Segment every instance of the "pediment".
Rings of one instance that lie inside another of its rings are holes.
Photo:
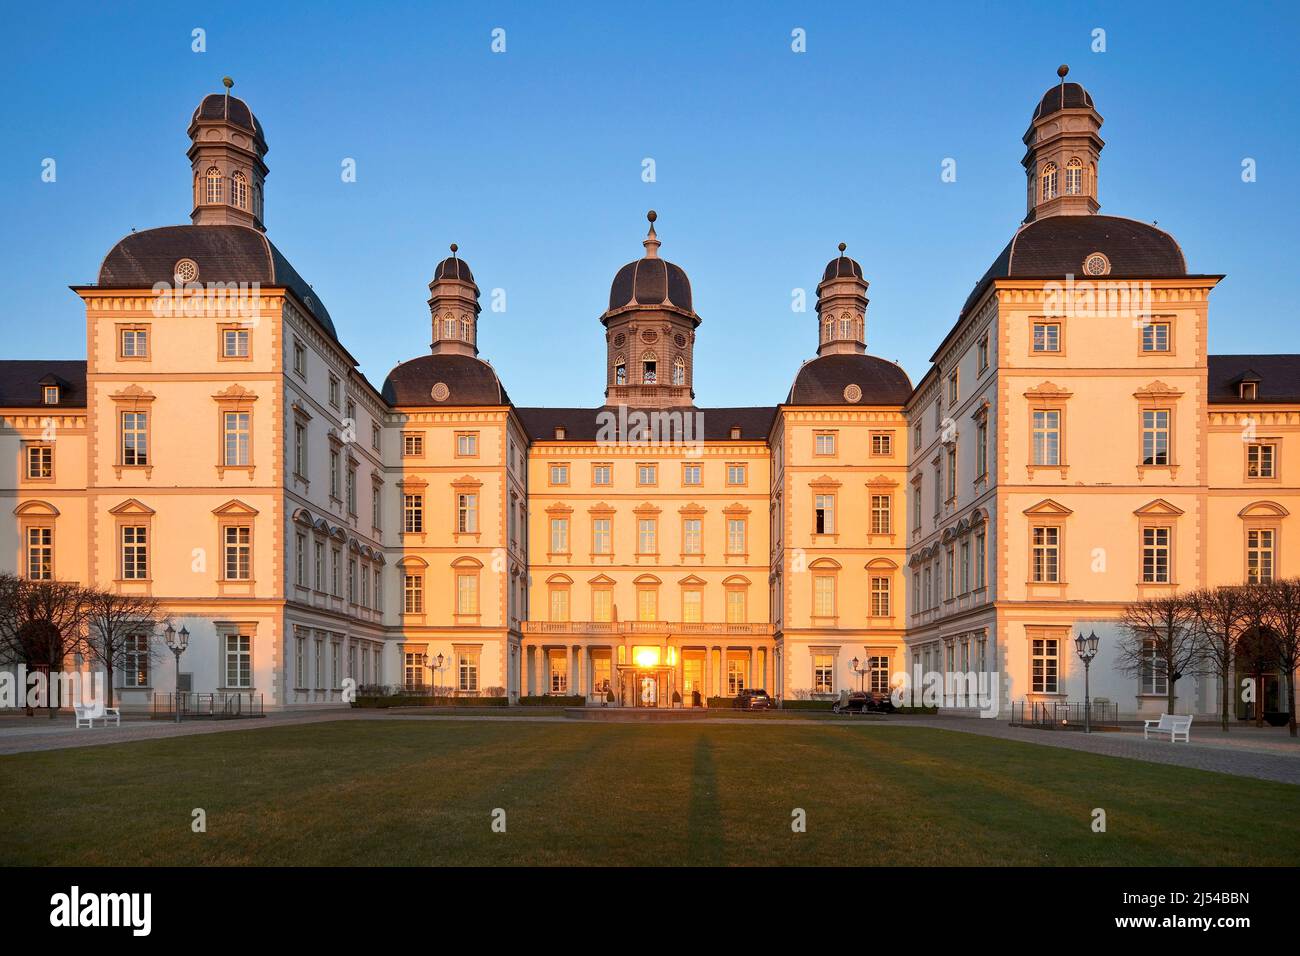
[[[130,498],[109,509],[109,513],[116,515],[152,515],[156,513],[153,509],[134,498]]]
[[[1041,501],[1024,510],[1023,513],[1029,515],[1067,516],[1072,514],[1072,510],[1059,503],[1054,500],[1049,498]]]
[[[213,509],[212,513],[219,516],[254,516],[258,514],[258,510],[243,502],[237,499],[232,499],[217,508]]]
[[[1289,511],[1282,504],[1272,501],[1262,500],[1251,503],[1238,512],[1238,517],[1284,517],[1289,515]]]
[[[1163,499],[1155,499],[1134,511],[1134,515],[1145,516],[1176,516],[1181,515],[1185,512]]]
[[[35,516],[56,517],[61,513],[52,503],[40,500],[24,501],[13,509],[13,515],[21,517],[31,517]]]

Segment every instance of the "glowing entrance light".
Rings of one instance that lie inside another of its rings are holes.
[[[660,660],[660,653],[658,647],[635,647],[633,650],[633,659],[637,667],[644,668],[649,668],[657,666]]]

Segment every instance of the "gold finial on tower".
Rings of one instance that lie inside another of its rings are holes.
[[[653,209],[647,212],[647,219],[650,224],[649,230],[646,239],[642,241],[646,251],[645,258],[657,258],[658,249],[661,244],[657,237],[654,224],[657,219],[657,214]]]

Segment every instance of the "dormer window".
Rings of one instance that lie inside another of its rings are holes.
[[[554,430],[554,440],[564,440],[566,436],[566,430],[564,426],[556,426]]]
[[[1258,383],[1254,381],[1244,381],[1239,384],[1239,397],[1243,400],[1255,401],[1258,397]]]
[[[730,436],[731,440],[739,440],[741,437],[741,427],[733,425],[730,430]]]
[[[43,400],[45,405],[57,405],[59,402],[59,387],[56,385],[47,385],[43,387]]]

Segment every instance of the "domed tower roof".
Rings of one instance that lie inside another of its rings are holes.
[[[1064,109],[1095,109],[1095,105],[1091,96],[1081,84],[1063,82],[1048,89],[1042,97],[1031,118],[1031,124],[1037,120]]]
[[[460,406],[509,405],[510,399],[498,377],[490,365],[474,356],[444,353],[423,356],[401,363],[390,371],[382,386],[382,397],[392,406]]]
[[[652,210],[646,215],[651,224],[648,235],[643,242],[647,252],[643,258],[626,264],[617,273],[611,285],[608,313],[629,307],[650,306],[671,309],[693,317],[697,326],[699,321],[693,310],[690,280],[682,268],[658,256],[659,241],[653,225],[658,215]]]
[[[855,260],[845,254],[846,245],[841,243],[839,256],[828,263],[823,274],[823,281],[838,278],[853,278],[862,279],[864,275],[861,265]]]
[[[262,148],[262,152],[266,152],[266,142],[263,128],[245,101],[228,93],[219,95],[214,93],[204,97],[192,115],[191,125],[204,121],[220,120],[242,128],[252,134],[257,142]]]
[[[878,357],[859,353],[826,354],[805,363],[800,369],[786,399],[786,405],[903,405],[911,394],[912,386],[906,372],[896,364]]]
[[[461,259],[453,253],[453,255],[441,261],[436,267],[433,279],[434,282],[446,279],[454,279],[467,282],[474,283],[474,277],[470,268],[465,260]],[[453,243],[453,251],[457,248]]]

